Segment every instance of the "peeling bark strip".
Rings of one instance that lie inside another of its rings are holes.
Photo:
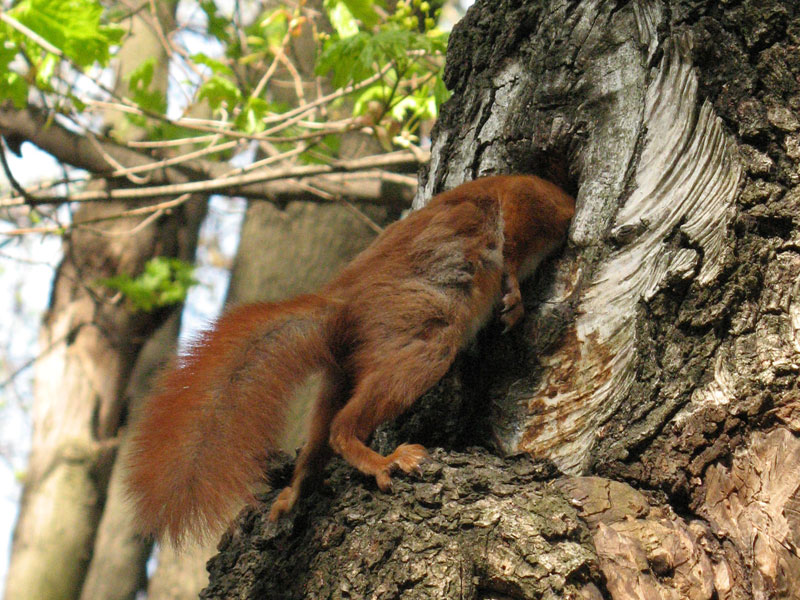
[[[618,211],[609,235],[622,246],[598,262],[594,276],[582,291],[576,311],[578,316],[568,335],[571,343],[542,360],[546,371],[541,386],[529,400],[534,410],[524,426],[521,437],[509,446],[552,458],[565,472],[578,473],[588,468],[593,443],[600,429],[627,394],[636,375],[635,324],[638,303],[651,300],[659,290],[682,281],[695,280],[698,285],[710,285],[720,271],[741,174],[734,148],[708,102],[698,102],[697,81],[691,61],[691,35],[684,34],[663,42],[663,57],[647,90],[642,125],[641,149],[633,179],[633,190]],[[679,231],[686,239],[677,249],[670,241]]]
[[[635,335],[638,303],[650,300],[659,290],[686,280],[710,286],[721,269],[741,173],[734,147],[708,101],[699,100],[690,32],[676,33],[659,41],[654,34],[664,17],[662,3],[644,1],[612,14],[609,3],[583,2],[572,12],[559,1],[521,47],[536,47],[543,36],[566,31],[572,59],[547,57],[558,66],[563,61],[591,81],[590,104],[604,106],[602,112],[569,105],[546,118],[551,126],[529,141],[530,146],[557,146],[579,120],[591,122],[589,138],[581,141],[582,174],[572,238],[576,244],[592,246],[611,240],[594,260],[584,254],[563,265],[553,294],[557,302],[577,297],[576,316],[554,353],[542,359],[544,370],[539,387],[500,404],[495,435],[506,452],[523,450],[553,459],[564,472],[580,473],[589,467],[593,445],[603,426],[625,398],[636,376]],[[527,54],[524,50],[503,65],[470,114],[474,117],[455,131],[442,128],[434,148],[426,194],[441,180],[448,186],[473,175],[506,170],[521,158],[509,156],[507,137],[518,124],[520,105],[541,104],[547,98],[559,97],[554,103],[570,103],[566,68],[541,72],[544,83],[536,83]],[[612,27],[617,46],[604,46],[600,29]],[[453,138],[471,140],[450,151]],[[661,56],[655,69],[647,71],[654,54]]]
[[[554,481],[554,486],[564,492],[578,508],[579,514],[589,525],[601,567],[606,577],[606,588],[614,600],[711,600],[717,591],[729,592],[730,570],[727,564],[717,562],[709,556],[708,527],[698,521],[686,522],[671,511],[651,506],[646,497],[629,485],[597,477],[571,477]]]
[[[732,540],[743,552],[746,561],[753,572],[752,589],[754,598],[780,597],[787,598],[798,597],[797,578],[800,573],[800,528],[798,521],[800,508],[800,441],[787,430],[779,429],[767,434],[758,432],[753,435],[729,468],[719,464],[712,465],[707,472],[705,501],[700,512],[712,525],[718,535]]]

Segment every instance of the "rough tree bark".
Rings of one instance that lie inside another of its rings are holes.
[[[577,195],[578,209],[566,248],[525,290],[528,315],[522,327],[505,339],[490,328],[440,385],[394,426],[375,436],[379,449],[403,439],[441,446],[419,479],[399,479],[391,497],[339,462],[330,467],[330,486],[311,496],[277,527],[266,523],[262,509],[247,510],[221,545],[204,598],[591,598],[702,599],[793,598],[800,587],[800,404],[796,381],[800,360],[800,8],[794,0],[733,0],[545,1],[479,0],[454,31],[448,53],[447,82],[453,93],[434,134],[431,164],[419,199],[479,175],[498,172],[534,172],[555,178]],[[493,448],[494,454],[468,448],[477,442]]]

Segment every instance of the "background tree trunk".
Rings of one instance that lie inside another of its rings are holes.
[[[174,256],[189,262],[193,261],[199,226],[206,211],[203,200],[188,202],[142,228],[137,218],[124,218],[93,228],[86,227],[75,231],[64,243],[64,258],[56,274],[49,310],[41,334],[41,346],[50,349],[37,364],[33,416],[33,441],[14,538],[6,589],[6,599],[132,598],[141,587],[150,544],[136,536],[118,489],[119,469],[112,471],[120,442],[120,429],[129,410],[126,388],[141,347],[174,309],[164,309],[149,313],[136,312],[111,290],[99,285],[99,280],[121,273],[139,275],[145,262],[156,256]],[[173,3],[160,3],[156,14],[146,11],[133,17],[117,66],[117,85],[126,86],[128,74],[150,55],[159,67],[154,77],[154,86],[166,91],[168,60],[152,24],[157,21],[165,31],[171,30]],[[126,208],[121,203],[106,202],[82,205],[73,216],[78,221],[117,213]],[[138,135],[126,122],[109,116],[108,123],[121,138]],[[168,347],[174,347],[177,320],[173,320]]]
[[[795,597],[800,586],[800,479],[800,412],[796,380],[800,362],[799,276],[800,164],[800,7],[791,0],[550,1],[522,4],[506,0],[479,0],[453,33],[448,53],[447,84],[455,92],[436,127],[430,167],[419,200],[482,174],[529,171],[551,177],[577,195],[578,207],[566,249],[525,288],[528,315],[523,326],[503,339],[490,330],[443,383],[395,427],[376,436],[378,447],[399,438],[446,445],[423,470],[422,481],[399,480],[391,497],[340,463],[330,470],[330,490],[310,496],[289,518],[273,527],[257,509],[246,512],[221,547],[204,597],[339,598],[566,598],[727,599]],[[540,462],[496,457],[466,446],[483,442],[506,455],[524,452]]]

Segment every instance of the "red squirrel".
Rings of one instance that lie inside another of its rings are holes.
[[[563,241],[574,210],[574,200],[556,185],[534,176],[512,175],[480,178],[435,196],[428,205],[391,225],[335,278],[318,292],[277,303],[256,303],[237,307],[220,318],[161,379],[156,392],[145,405],[131,442],[127,480],[143,533],[156,536],[166,533],[175,546],[187,535],[199,538],[222,529],[242,502],[250,502],[269,453],[275,449],[284,426],[286,408],[295,388],[314,372],[323,373],[322,387],[313,409],[308,439],[298,458],[290,485],[281,491],[270,510],[271,521],[290,511],[305,486],[312,484],[334,451],[361,472],[375,477],[379,489],[389,491],[393,471],[414,472],[427,454],[421,445],[403,444],[384,457],[364,444],[378,425],[403,413],[447,372],[455,357],[490,316],[493,306],[501,299],[501,317],[508,330],[523,314],[518,281],[533,272],[540,261]]]

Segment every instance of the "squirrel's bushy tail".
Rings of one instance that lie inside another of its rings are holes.
[[[263,474],[266,455],[275,448],[284,429],[286,409],[297,385],[332,359],[324,334],[324,323],[330,311],[328,300],[309,294],[286,302],[246,305],[225,315],[164,375],[145,405],[134,431],[127,460],[127,483],[143,533],[159,537],[166,534],[174,545],[179,545],[184,535],[198,539],[220,531],[243,503],[252,499],[252,487]]]

